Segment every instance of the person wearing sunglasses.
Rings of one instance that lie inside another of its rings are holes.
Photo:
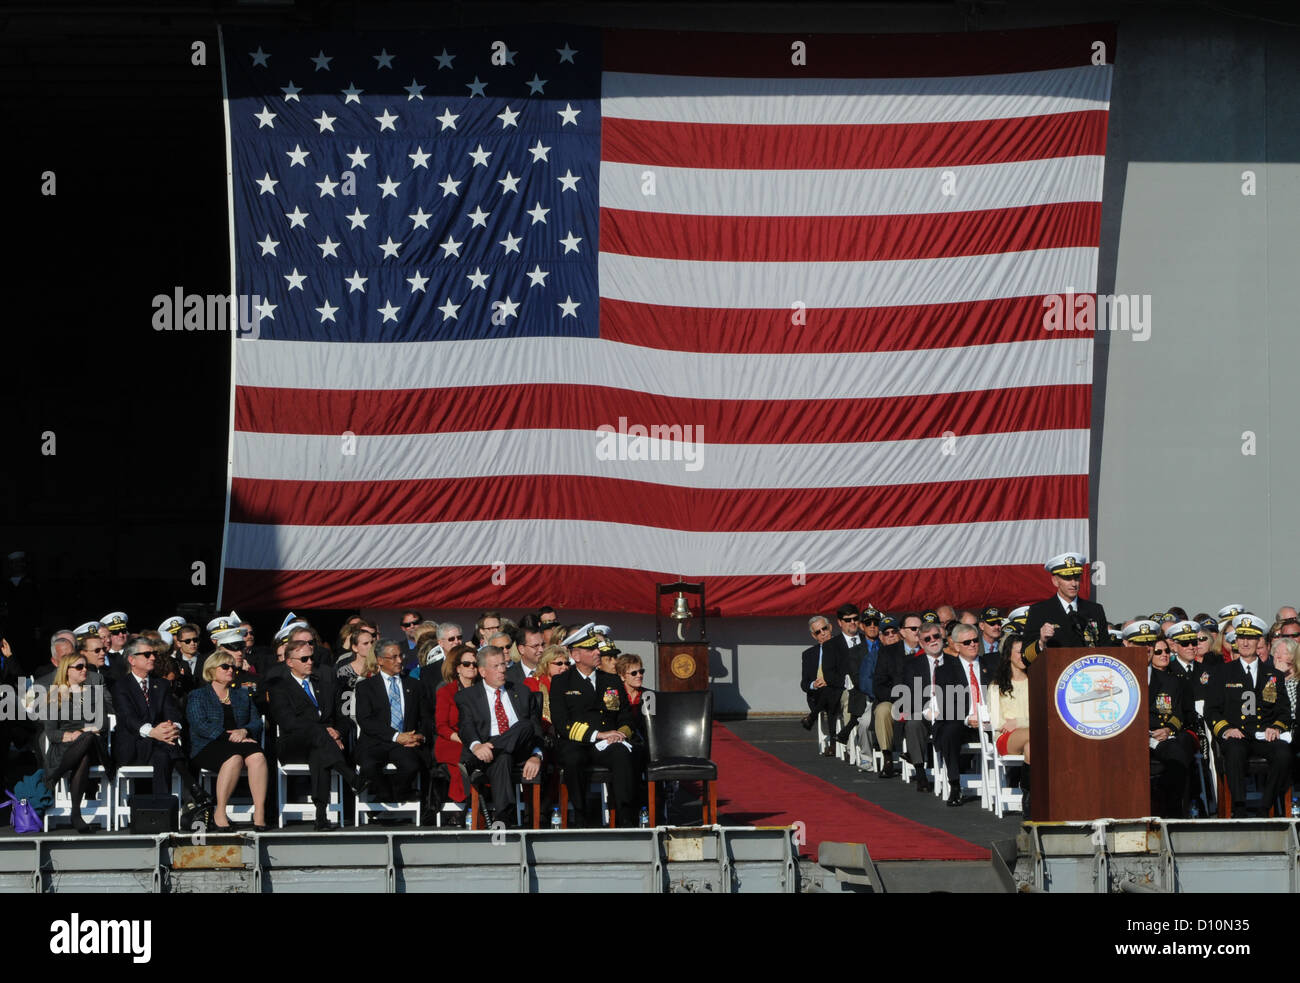
[[[192,738],[191,760],[195,768],[208,769],[216,774],[216,803],[212,823],[217,830],[229,831],[235,828],[226,814],[228,802],[241,775],[246,772],[254,803],[254,829],[259,832],[266,831],[265,807],[268,778],[268,765],[260,743],[263,726],[248,691],[234,685],[235,661],[230,648],[243,642],[242,629],[236,627],[216,633],[217,650],[206,659],[202,673],[203,684],[190,693],[187,705],[187,722]]]
[[[898,687],[905,689],[911,677],[911,659],[906,653],[900,631],[900,618],[885,615],[880,622],[880,646],[872,679],[871,692],[875,701],[871,711],[877,747],[882,750],[884,762],[877,776],[882,779],[893,778],[897,773],[894,763],[895,742],[902,732],[902,727],[895,729],[895,720],[902,720],[903,709]],[[864,760],[871,759],[864,744]]]
[[[940,721],[935,729],[934,742],[939,751],[941,762],[946,769],[950,792],[945,804],[954,807],[962,805],[960,756],[963,745],[979,739],[978,729],[989,729],[988,692],[992,682],[992,674],[979,659],[978,629],[973,625],[957,623],[951,631],[951,646],[958,654],[957,658],[946,658],[936,674],[937,685],[943,696],[939,701]],[[923,632],[923,638],[932,637],[932,632]]]
[[[1147,686],[1148,690],[1148,734],[1151,741],[1150,758],[1163,766],[1155,784],[1152,807],[1156,814],[1170,818],[1182,818],[1188,815],[1192,763],[1198,748],[1196,738],[1185,730],[1193,717],[1191,692],[1180,675],[1170,672],[1172,641],[1194,652],[1199,627],[1194,621],[1182,620],[1162,629],[1156,621],[1144,619],[1130,623],[1122,629],[1123,645],[1145,650],[1148,658]]]
[[[552,732],[550,702],[550,689],[552,680],[568,671],[571,664],[566,649],[560,644],[551,644],[544,648],[538,662],[538,677],[543,725],[543,732],[549,741]]]
[[[846,603],[837,608],[836,615],[839,633],[832,638],[831,643],[837,650],[837,661],[844,673],[840,681],[841,690],[840,703],[835,720],[838,728],[834,740],[841,743],[847,741],[849,735],[865,708],[865,698],[858,688],[863,656],[870,646],[861,630],[861,614],[856,604]]]
[[[183,715],[169,683],[154,674],[157,664],[156,650],[148,639],[142,637],[128,644],[123,653],[129,670],[116,685],[117,724],[114,735],[113,750],[118,765],[147,765],[153,769],[152,792],[156,795],[171,796],[173,770],[182,778],[185,806],[212,804],[210,798],[195,781],[182,750]]]
[[[308,765],[311,788],[310,794],[315,810],[314,827],[317,832],[338,828],[328,814],[330,771],[337,772],[354,793],[362,793],[366,786],[347,757],[343,739],[344,722],[340,708],[340,689],[336,675],[315,665],[314,647],[309,636],[288,641],[285,650],[285,673],[278,675],[269,685],[269,701],[278,729],[277,752],[282,762]]]
[[[468,795],[459,769],[463,748],[459,730],[460,712],[455,700],[458,693],[475,685],[478,680],[478,665],[474,649],[467,644],[459,643],[452,646],[435,673],[432,669],[421,676],[422,698],[428,706],[434,678],[441,681],[432,697],[433,702],[431,715],[434,723],[434,760],[447,767],[449,779],[448,800],[464,805]],[[425,713],[426,721],[431,713]]]
[[[44,724],[44,781],[52,792],[61,778],[68,776],[72,810],[71,826],[79,833],[90,833],[95,830],[80,815],[89,782],[89,770],[92,765],[104,766],[107,781],[111,781],[116,768],[108,748],[105,706],[101,699],[107,691],[102,685],[87,684],[89,664],[83,652],[79,651],[62,657],[53,677],[53,683],[48,692],[49,705]],[[90,639],[78,639],[101,647],[105,645],[96,631]]]
[[[424,619],[418,611],[406,611],[401,614],[400,625],[406,637],[408,652],[414,652],[418,645],[416,633]]]
[[[932,792],[932,785],[926,775],[930,757],[930,746],[941,718],[942,701],[940,672],[946,663],[952,661],[952,657],[944,657],[945,636],[937,623],[924,624],[916,633],[921,646],[918,656],[910,661],[908,682],[901,703],[906,719],[904,730],[908,753],[916,772],[916,788],[918,792]]]
[[[821,614],[809,619],[808,626],[814,644],[801,652],[801,675],[800,688],[805,694],[809,713],[802,718],[801,724],[805,730],[811,730],[817,715],[824,715],[823,732],[829,735],[835,732],[834,722],[839,712],[845,672],[840,663],[841,646],[834,644],[830,620]],[[829,740],[822,753],[830,756],[835,752]]]

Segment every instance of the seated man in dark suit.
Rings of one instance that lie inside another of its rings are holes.
[[[312,641],[301,638],[286,645],[285,671],[272,678],[268,691],[268,702],[279,730],[278,755],[281,761],[288,763],[307,763],[310,772],[312,800],[316,808],[315,830],[322,831],[338,828],[328,817],[330,769],[339,772],[353,792],[363,792],[365,784],[347,760],[340,730],[337,687],[334,675],[328,671],[315,672]]]
[[[607,634],[609,630],[587,623],[564,641],[574,666],[551,681],[549,701],[552,721],[557,740],[557,751],[578,827],[588,827],[587,798],[589,787],[589,770],[593,764],[607,767],[611,770],[618,826],[631,827],[637,824],[635,756],[625,744],[633,734],[632,717],[634,709],[626,698],[620,677],[599,671],[599,634]]]
[[[169,683],[149,675],[155,664],[155,652],[149,639],[139,638],[126,647],[125,654],[128,670],[116,684],[116,727],[113,737],[114,756],[119,765],[148,765],[154,769],[152,792],[156,795],[170,795],[173,770],[182,776],[185,801],[209,802],[209,797],[197,785],[187,765],[180,743],[183,715],[173,698]]]
[[[462,758],[472,777],[476,771],[485,771],[491,788],[491,813],[493,818],[509,827],[516,825],[516,818],[510,811],[513,790],[512,771],[515,764],[522,762],[523,779],[531,781],[538,775],[542,760],[540,708],[528,689],[507,679],[507,657],[504,650],[495,646],[484,646],[477,653],[479,684],[457,692],[455,699],[459,714],[458,732],[463,745]]]
[[[962,744],[980,739],[976,730],[988,721],[987,694],[992,677],[979,658],[978,631],[973,625],[959,623],[953,628],[951,644],[959,654],[957,659],[946,658],[935,677],[942,696],[940,703],[942,719],[935,729],[935,743],[946,769],[950,790],[946,805],[959,807],[962,803],[959,758]]]
[[[356,689],[356,720],[361,732],[357,748],[362,777],[371,780],[377,797],[384,801],[406,801],[412,797],[413,784],[421,771],[428,771],[432,761],[422,730],[421,700],[417,681],[401,675],[404,654],[400,642],[391,641],[383,643],[377,657],[380,672],[358,683]],[[390,782],[383,770],[390,762],[397,771]]]
[[[929,763],[931,742],[936,739],[937,728],[942,719],[942,686],[941,672],[945,664],[952,662],[953,658],[944,654],[944,634],[938,623],[921,623],[920,616],[908,615],[908,622],[920,622],[917,636],[921,649],[906,662],[907,680],[901,706],[906,718],[903,728],[907,746],[907,754],[916,770],[916,788],[918,792],[930,792],[932,786],[925,773]]]
[[[801,689],[805,694],[810,713],[801,720],[803,728],[811,731],[817,714],[824,714],[823,733],[833,735],[838,728],[837,720],[840,709],[844,672],[839,660],[840,646],[832,644],[831,624],[826,617],[819,615],[809,620],[809,629],[815,643],[801,653]],[[833,754],[829,741],[824,753]]]

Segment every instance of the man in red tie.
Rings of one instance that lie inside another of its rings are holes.
[[[958,624],[953,629],[951,643],[959,658],[946,660],[937,672],[937,684],[942,694],[941,707],[942,721],[936,729],[935,742],[947,771],[950,790],[946,805],[959,807],[962,803],[960,780],[960,749],[964,743],[978,740],[977,727],[988,726],[987,690],[992,674],[984,669],[979,658],[979,632],[974,625]]]
[[[458,732],[463,746],[462,759],[472,776],[478,771],[484,771],[491,790],[491,810],[493,818],[510,828],[518,823],[510,808],[513,798],[512,772],[515,765],[521,762],[523,779],[531,782],[539,773],[542,761],[541,724],[538,705],[527,688],[517,686],[506,678],[507,657],[503,648],[488,645],[481,648],[477,655],[479,683],[456,693],[456,702],[459,712]]]

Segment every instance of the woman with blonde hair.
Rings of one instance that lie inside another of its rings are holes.
[[[349,636],[349,646],[348,653],[351,657],[346,661],[342,661],[337,665],[336,674],[338,678],[341,692],[349,692],[354,691],[359,681],[372,676],[379,670],[374,648],[376,636],[371,628],[359,624]]]
[[[114,774],[114,763],[108,749],[103,687],[86,683],[89,665],[85,651],[77,651],[61,657],[48,693],[49,710],[44,727],[46,741],[44,782],[52,791],[63,776],[68,775],[72,810],[71,825],[81,834],[95,831],[81,818],[81,806],[84,799],[91,765],[102,765],[109,779]],[[91,639],[93,645],[106,645],[100,639]]]
[[[246,690],[232,685],[234,674],[233,659],[219,647],[204,663],[202,678],[207,685],[201,685],[190,693],[187,704],[187,720],[192,737],[191,759],[195,766],[216,773],[216,806],[214,812],[214,826],[221,831],[233,829],[226,813],[227,803],[242,773],[246,771],[254,803],[254,828],[258,833],[266,831],[265,807],[268,778],[267,761],[260,745],[262,723]]]

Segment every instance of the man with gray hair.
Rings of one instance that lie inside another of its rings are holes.
[[[978,740],[978,729],[988,722],[987,693],[993,676],[979,661],[978,629],[973,625],[959,623],[952,629],[951,644],[959,657],[946,659],[936,674],[936,682],[943,696],[939,703],[941,721],[935,729],[935,743],[947,772],[950,792],[947,801],[948,806],[960,806],[962,802],[960,779],[960,752],[963,744]]]
[[[801,688],[805,694],[809,712],[801,721],[804,730],[812,730],[815,714],[826,714],[827,718],[824,722],[824,732],[829,736],[835,733],[834,723],[839,711],[845,671],[839,660],[839,648],[830,644],[832,638],[830,621],[826,616],[818,615],[810,619],[808,625],[814,644],[801,653]],[[825,753],[834,754],[833,746],[828,742]]]
[[[33,673],[33,683],[48,687],[51,683],[60,660],[66,655],[72,654],[76,649],[76,640],[74,634],[68,630],[61,630],[54,633],[50,638],[50,664],[39,668]]]
[[[459,625],[449,622],[439,623],[437,634],[438,645],[432,650],[427,664],[431,666],[445,658],[446,653],[463,641],[463,631]]]
[[[124,648],[128,668],[115,685],[117,724],[113,736],[114,757],[119,765],[147,765],[153,768],[153,795],[170,795],[173,770],[182,776],[185,801],[209,802],[207,795],[196,783],[187,765],[180,743],[183,716],[167,682],[153,676],[155,653],[152,643],[141,636]]]

